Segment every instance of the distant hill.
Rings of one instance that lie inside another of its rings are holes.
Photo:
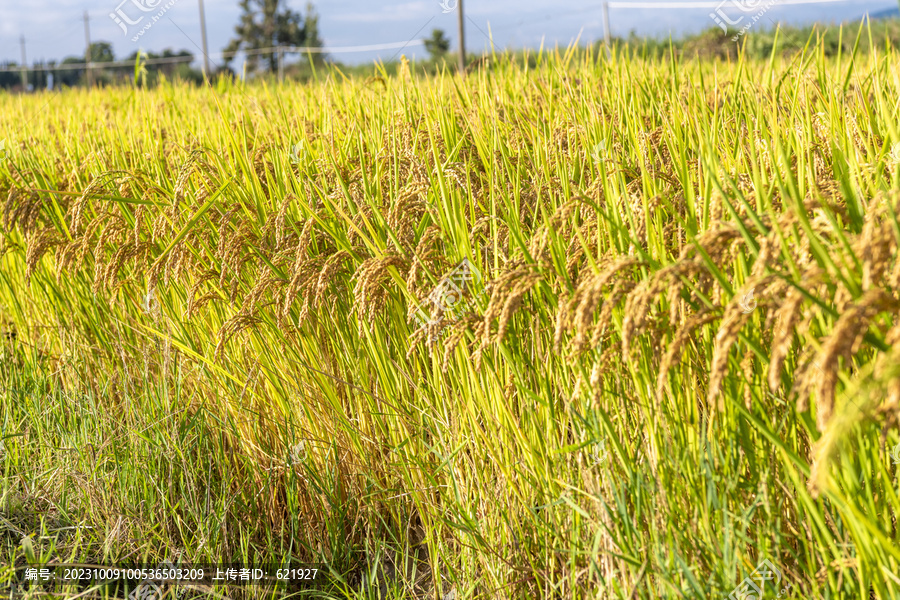
[[[878,19],[893,18],[900,17],[900,8],[894,7],[896,8],[891,8],[869,13],[870,18],[874,19]]]

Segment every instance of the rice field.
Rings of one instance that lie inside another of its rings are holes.
[[[450,72],[425,76],[405,60],[397,74],[355,78],[327,69],[311,84],[188,84],[0,96],[0,232],[0,582],[17,567],[52,560],[112,566],[124,561],[316,563],[329,573],[331,584],[305,594],[331,598],[880,598],[900,598],[900,549],[897,538],[900,389],[900,221],[900,56],[892,45],[827,57],[820,39],[766,59],[702,60],[685,55],[653,58],[621,46],[612,54],[573,48],[523,56],[492,55],[464,79]],[[195,586],[187,596],[256,597],[260,590]],[[754,576],[765,592],[745,595]]]

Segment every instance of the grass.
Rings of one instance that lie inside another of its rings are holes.
[[[898,334],[900,155],[898,53],[890,44],[860,55],[861,28],[850,51],[827,57],[821,40],[798,53],[727,62],[635,53],[548,52],[520,61],[500,54],[464,80],[448,73],[414,79],[404,65],[397,75],[365,80],[326,70],[310,85],[165,84],[153,89],[68,90],[62,95],[0,96],[0,134],[9,141],[0,174],[3,207],[0,309],[4,336],[1,381],[3,564],[25,565],[28,536],[33,557],[111,565],[121,561],[316,562],[330,570],[334,582],[321,596],[355,598],[724,598],[766,559],[779,570],[783,598],[900,597],[896,470],[888,451],[898,443]],[[446,276],[466,258],[474,268],[462,294],[449,295]]]

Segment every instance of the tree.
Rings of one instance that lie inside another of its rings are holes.
[[[114,55],[111,44],[107,42],[95,42],[90,45],[90,52],[89,52],[92,62],[114,62]]]
[[[0,72],[0,88],[9,89],[13,88],[21,83],[20,75],[18,71],[4,71]],[[1,67],[14,68],[18,66],[16,62],[7,62],[0,64]]]
[[[55,86],[76,86],[84,73],[84,68],[62,68],[53,71]],[[84,63],[84,57],[78,56],[71,56],[64,59],[61,63],[61,65],[77,64]]]
[[[306,9],[307,15],[305,21],[300,14],[282,6],[282,0],[241,0],[240,5],[242,13],[239,24],[235,28],[236,37],[230,41],[224,52],[228,53],[240,50],[256,50],[281,46],[300,46],[321,47],[322,43],[318,36],[318,18],[311,4],[307,4]],[[250,70],[257,70],[260,58],[259,54],[249,54],[247,60]],[[277,68],[277,54],[273,51],[267,58],[270,71],[274,72]],[[233,55],[225,59],[226,66],[233,59]]]
[[[436,28],[432,32],[431,38],[424,41],[425,47],[431,56],[432,60],[436,60],[444,58],[448,52],[451,44],[444,31]]]

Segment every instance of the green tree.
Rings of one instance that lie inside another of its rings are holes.
[[[431,38],[424,40],[425,47],[431,56],[432,60],[436,60],[444,58],[448,52],[451,44],[449,39],[446,36],[443,30],[435,28],[432,32]]]
[[[111,44],[107,42],[94,42],[89,46],[90,52],[91,62],[113,62],[115,59]]]
[[[300,14],[284,6],[282,0],[241,0],[240,5],[242,13],[239,24],[235,27],[236,37],[229,42],[224,52],[235,52],[239,50],[256,50],[281,46],[300,46],[321,47],[322,43],[318,35],[318,18],[311,3],[306,5],[307,15],[305,21]],[[249,69],[253,72],[259,68],[260,54],[252,54],[247,57]],[[273,52],[262,58],[268,61],[269,70],[274,72],[277,68],[277,54]],[[233,59],[233,55],[224,59],[227,66]]]
[[[84,68],[62,68],[53,71],[54,77],[54,82],[55,86],[76,86],[83,75]],[[60,65],[79,64],[84,63],[84,56],[71,56],[64,59]]]

